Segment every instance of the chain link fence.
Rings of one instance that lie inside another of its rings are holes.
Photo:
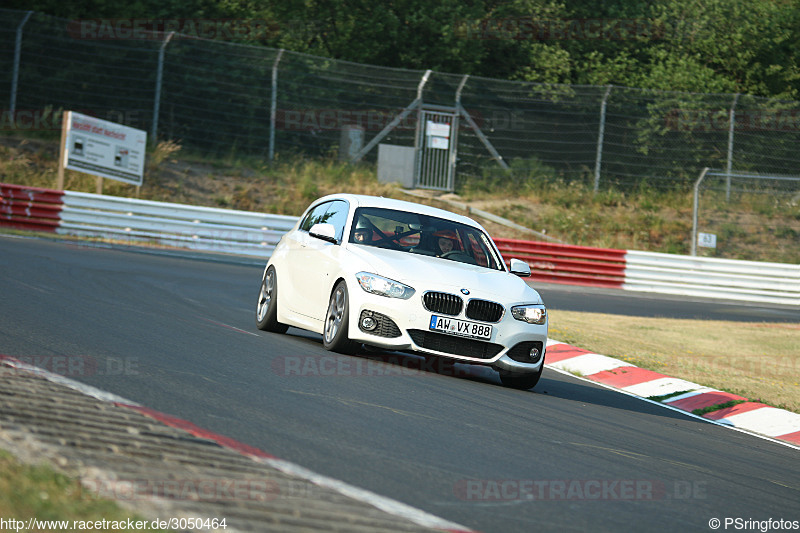
[[[781,175],[797,175],[800,164],[800,103],[742,95],[663,92],[613,86],[549,85],[365,65],[267,48],[169,33],[146,33],[135,36],[111,25],[87,32],[83,24],[34,12],[0,9],[0,97],[9,102],[0,129],[58,129],[58,110],[73,110],[145,130],[155,139],[170,139],[203,153],[253,155],[269,160],[295,157],[350,156],[359,150],[345,152],[344,141],[362,147],[382,132],[382,143],[411,146],[418,142],[418,111],[429,105],[456,108],[460,104],[471,120],[458,120],[456,179],[499,176],[517,178],[553,176],[602,188],[636,189],[646,183],[648,187],[689,190],[703,167]],[[377,146],[362,156],[365,161],[376,162]],[[397,120],[416,100],[421,105]]]
[[[782,263],[797,263],[800,238],[800,176],[784,176],[734,172],[716,169],[704,169],[695,184],[694,193],[692,255],[728,257],[756,261],[763,260],[764,250],[768,248],[771,261]]]

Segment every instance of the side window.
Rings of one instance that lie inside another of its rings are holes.
[[[315,207],[307,214],[300,227],[300,229],[307,232],[314,224],[321,223],[329,223],[333,225],[336,230],[336,239],[341,242],[349,210],[349,205],[346,201],[340,200],[334,200],[336,201],[326,202]]]
[[[300,229],[307,232],[315,223],[325,222],[325,214],[330,206],[331,202],[326,202],[315,207],[307,214],[300,227]]]
[[[474,234],[470,233],[469,232],[468,236],[470,247],[472,251],[472,254],[477,262],[480,266],[489,267],[489,262],[488,257],[484,251],[478,240],[476,239]]]
[[[338,242],[342,242],[343,233],[347,220],[349,212],[349,204],[345,201],[339,200],[330,203],[329,209],[325,213],[326,220],[324,221],[330,223],[336,228],[336,238]]]

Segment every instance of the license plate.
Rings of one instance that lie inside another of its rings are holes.
[[[429,329],[438,332],[453,335],[479,339],[488,340],[491,338],[493,327],[488,325],[446,317],[432,315],[429,324]]]

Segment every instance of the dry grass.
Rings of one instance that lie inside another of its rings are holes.
[[[692,192],[655,190],[644,185],[633,191],[606,190],[594,193],[591,187],[579,182],[566,182],[540,169],[542,173],[526,178],[493,177],[460,179],[457,183],[457,200],[491,212],[566,243],[597,247],[688,254],[691,248]],[[163,141],[149,151],[144,184],[141,189],[105,179],[103,192],[110,195],[137,196],[145,199],[291,215],[299,215],[312,199],[332,192],[350,192],[403,198],[394,186],[378,183],[374,165],[350,165],[330,159],[296,159],[270,164],[259,157],[231,155],[223,159],[213,159],[188,151],[171,141]],[[800,263],[800,210],[795,199],[762,195],[756,199],[744,197],[737,203],[714,202],[712,196],[703,197],[706,220],[700,230],[718,233],[718,249],[700,248],[699,255],[791,263]],[[57,140],[0,137],[0,182],[53,188],[56,182]],[[67,170],[65,188],[76,191],[95,192],[95,177]],[[487,228],[497,237],[526,237],[503,226]]]
[[[731,392],[755,400],[800,413],[800,324],[784,323],[752,323],[636,317],[550,310],[550,337],[595,352],[627,361],[632,364],[703,385]]]
[[[466,180],[460,187],[461,196],[478,207],[505,217],[519,224],[544,232],[570,244],[680,254],[690,254],[693,210],[693,192],[685,190],[664,190],[642,185],[636,190],[602,190],[596,193],[587,183],[565,182],[558,178],[541,176],[534,179],[495,181]],[[717,235],[717,249],[700,248],[697,255],[788,263],[800,263],[800,196],[791,194],[788,184],[785,190],[759,194],[736,193],[727,201],[724,194],[703,191],[699,213],[699,231]]]

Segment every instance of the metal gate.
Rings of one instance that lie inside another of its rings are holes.
[[[457,143],[458,121],[458,116],[454,108],[442,108],[430,109],[434,106],[427,106],[419,111],[419,120],[417,125],[415,186],[419,188],[453,191]]]

